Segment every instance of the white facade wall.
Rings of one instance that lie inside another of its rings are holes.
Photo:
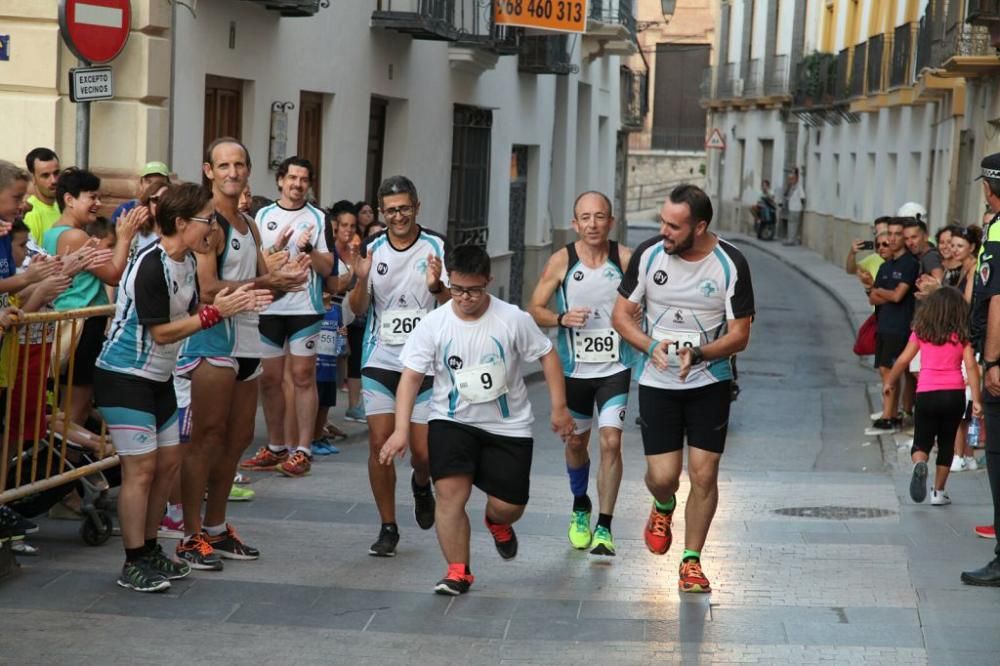
[[[488,249],[494,257],[507,253],[511,147],[515,144],[529,145],[529,189],[526,243],[531,248],[550,243],[554,231],[569,230],[574,196],[580,189],[596,189],[614,195],[616,134],[620,125],[618,56],[580,61],[580,38],[571,39],[580,73],[567,76],[519,74],[517,56],[501,56],[494,70],[475,76],[450,67],[448,42],[419,41],[399,33],[369,27],[375,0],[336,1],[310,19],[282,18],[255,5],[237,0],[215,0],[198,4],[197,19],[181,9],[176,12],[175,87],[173,98],[173,151],[170,163],[182,179],[198,180],[202,158],[205,77],[209,74],[247,80],[244,90],[243,138],[255,160],[251,183],[254,193],[275,197],[274,172],[267,168],[271,103],[279,100],[296,102],[288,117],[288,156],[296,152],[300,90],[326,95],[320,189],[323,206],[340,199],[358,200],[364,197],[370,97],[389,99],[383,177],[400,172],[413,178],[422,200],[420,223],[442,232],[446,229],[451,175],[453,104],[464,104],[493,109]],[[236,49],[229,49],[230,22],[236,25]]]

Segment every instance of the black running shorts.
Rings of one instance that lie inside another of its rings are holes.
[[[686,438],[688,446],[721,454],[725,446],[731,402],[731,381],[722,381],[710,385],[688,389],[663,389],[639,385],[640,422],[645,456],[681,451]]]
[[[472,475],[474,485],[488,495],[514,505],[525,506],[529,498],[529,486],[533,447],[533,439],[501,436],[470,426],[446,420],[431,420],[429,424],[429,460],[431,477],[435,480],[451,476],[462,475]]]

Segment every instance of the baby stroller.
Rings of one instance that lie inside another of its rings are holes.
[[[65,483],[11,501],[8,506],[21,515],[30,518],[44,514],[75,490],[83,497],[80,508],[83,518],[80,528],[80,536],[86,545],[101,546],[117,531],[112,517],[116,515],[116,500],[110,496],[111,488],[120,486],[120,467],[108,444],[104,459],[109,467],[68,479]],[[31,477],[32,466],[36,466],[35,479],[50,478],[62,472],[67,474],[98,462],[97,445],[100,438],[90,431],[74,426],[70,431],[63,458],[63,428],[58,412],[55,418],[47,417],[49,431],[37,447],[26,442],[22,454],[13,456],[8,462],[7,488],[14,487],[17,481],[18,459],[21,467],[21,481]],[[50,435],[53,442],[49,446]]]

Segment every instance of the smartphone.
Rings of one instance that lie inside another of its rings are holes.
[[[863,241],[861,244],[860,248],[863,250],[873,250],[874,248],[874,241],[868,240],[870,241]]]

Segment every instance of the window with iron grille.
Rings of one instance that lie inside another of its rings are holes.
[[[653,98],[652,145],[653,149],[703,151],[706,131],[706,115],[700,104],[700,81],[690,73],[701,71],[709,64],[710,45],[659,43],[656,47],[655,77]],[[719,76],[729,76],[725,72]]]
[[[486,248],[488,239],[489,182],[492,123],[492,110],[455,104],[454,116],[451,181],[447,235],[452,247],[469,244]]]

